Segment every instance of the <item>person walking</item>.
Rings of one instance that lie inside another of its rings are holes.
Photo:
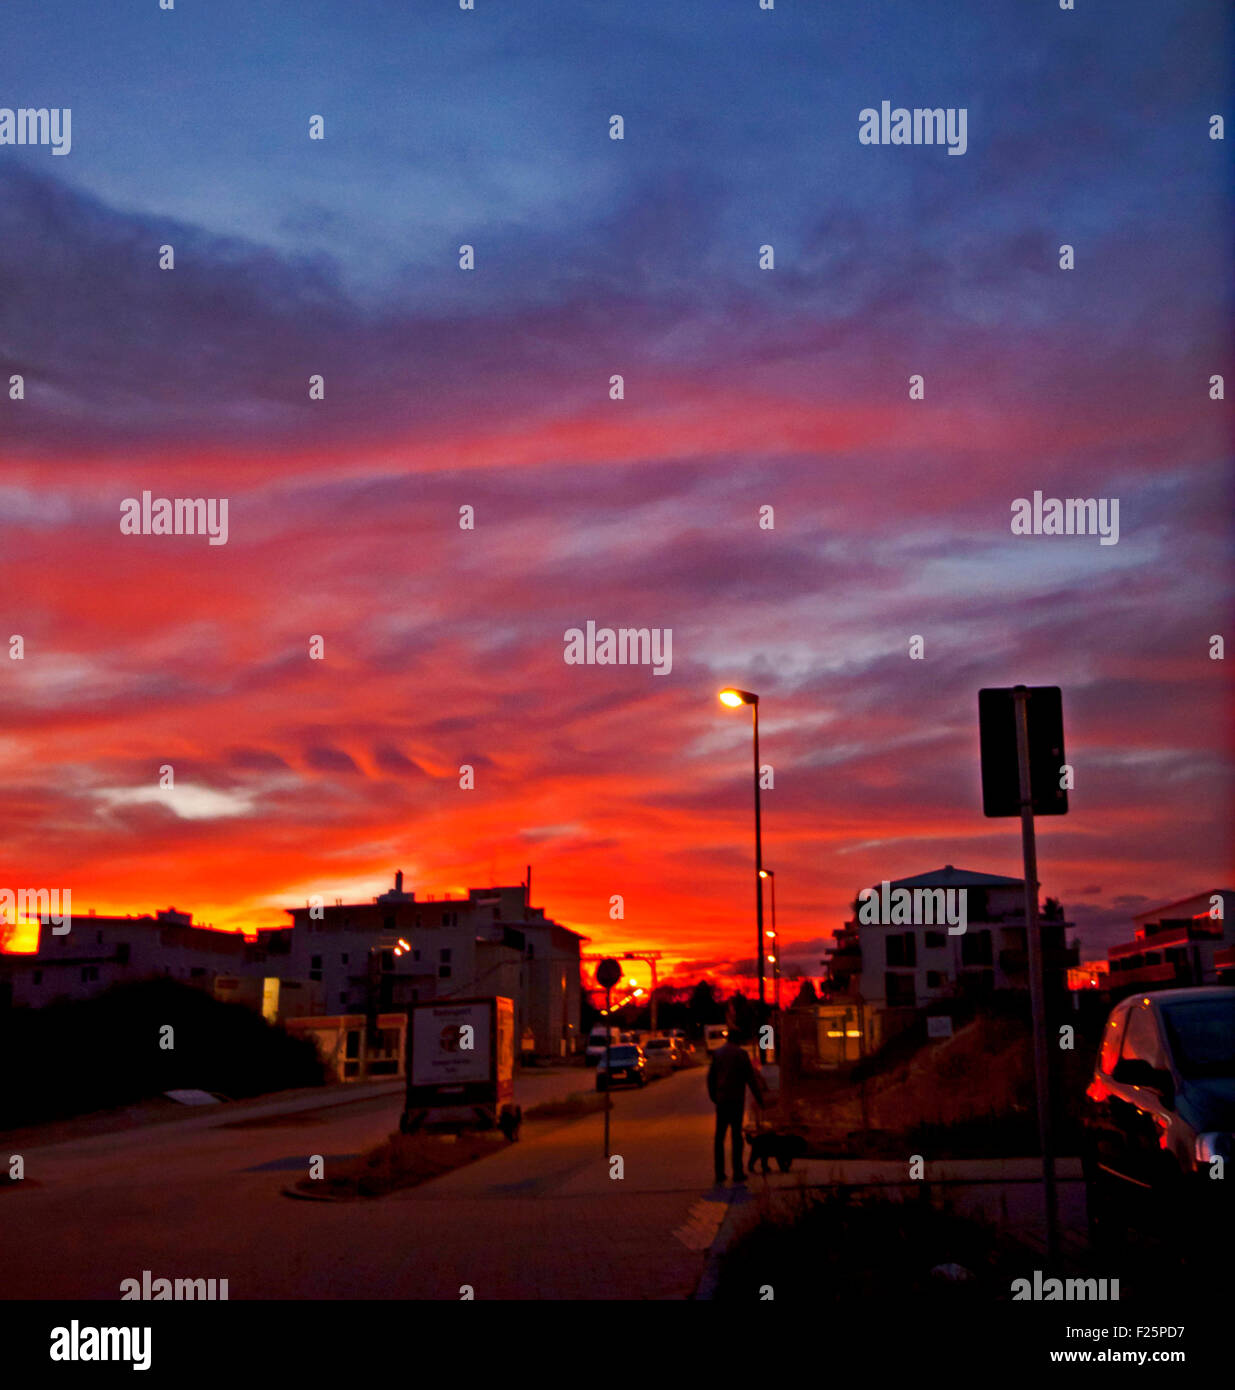
[[[746,1050],[737,1043],[737,1030],[729,1029],[726,1034],[726,1041],[713,1055],[707,1078],[708,1096],[717,1109],[714,1137],[714,1171],[717,1184],[725,1182],[724,1153],[726,1131],[731,1131],[731,1146],[733,1177],[734,1182],[746,1181],[743,1166],[743,1123],[745,1092],[749,1088],[757,1104],[762,1105],[763,1097],[760,1079]]]

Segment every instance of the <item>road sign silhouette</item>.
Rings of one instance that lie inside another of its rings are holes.
[[[1013,817],[1021,814],[1014,688],[988,688],[979,690],[979,709],[983,810],[986,817]],[[1029,687],[1026,702],[1033,815],[1065,815],[1068,810],[1067,790],[1060,786],[1065,758],[1061,691],[1060,687]]]

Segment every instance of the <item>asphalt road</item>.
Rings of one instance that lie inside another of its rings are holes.
[[[621,1177],[613,1177],[602,1148],[602,1117],[525,1124],[521,1142],[435,1181],[380,1200],[339,1204],[293,1200],[282,1188],[308,1171],[308,1155],[354,1155],[384,1138],[396,1125],[401,1101],[388,1096],[332,1108],[258,1118],[207,1128],[169,1124],[62,1144],[25,1154],[27,1186],[0,1194],[0,1298],[118,1298],[121,1280],[132,1277],[228,1278],[231,1299],[294,1298],[459,1299],[464,1285],[484,1298],[690,1298],[732,1192],[711,1190],[710,1111],[701,1067],[613,1095],[612,1151],[622,1159]]]

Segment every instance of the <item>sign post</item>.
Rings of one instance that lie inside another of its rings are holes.
[[[1060,774],[1064,762],[1061,690],[1057,687],[1030,688],[1020,685],[1010,689],[984,689],[979,692],[979,707],[984,813],[988,818],[1018,815],[1021,819],[1027,956],[1032,1022],[1035,1089],[1042,1168],[1042,1187],[1048,1261],[1055,1261],[1058,1251],[1058,1218],[1053,1146],[1051,1084],[1045,1010],[1045,985],[1038,908],[1038,888],[1034,815],[1067,813],[1067,797]]]
[[[606,1039],[604,1064],[606,1076],[604,1091],[605,1095],[604,1122],[604,1145],[606,1162],[610,1157],[610,1113],[612,1108],[609,1069],[611,1038],[611,989],[621,978],[622,973],[620,965],[616,959],[606,958],[600,962],[596,974],[597,981],[606,991]]]
[[[1029,691],[1025,686],[1014,687],[1017,735],[1028,965],[1033,1029],[1034,1074],[1037,1103],[1048,1260],[1052,1261],[1057,1257],[1058,1230],[1052,1128],[1052,1102],[1046,1032],[1043,965],[1038,914],[1038,884],[1027,709]]]

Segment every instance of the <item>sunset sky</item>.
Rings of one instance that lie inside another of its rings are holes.
[[[1040,877],[1093,950],[1130,933],[1133,911],[1232,882],[1232,653],[1210,660],[1211,634],[1233,641],[1231,402],[1210,400],[1211,374],[1233,383],[1230,144],[1209,139],[1210,114],[1231,114],[1231,46],[1212,43],[1221,4],[1051,7],[1007,0],[847,6],[749,0],[413,4],[369,0],[114,6],[9,0],[0,55],[0,105],[72,108],[72,151],[0,146],[0,886],[71,888],[74,914],[180,909],[230,929],[275,925],[308,896],[367,900],[401,870],[423,896],[533,877],[533,901],[599,946],[661,946],[688,978],[749,970],[754,927],[750,719],[716,702],[728,683],[760,692],[762,756],[776,771],[764,801],[764,861],[775,870],[785,963],[811,973],[860,886],[943,866],[1020,874],[1019,826],[981,816],[976,691],[1016,683],[1061,685],[1074,787],[1069,816],[1040,824]],[[858,113],[882,102],[968,109],[968,152],[860,145]],[[673,629],[673,670],[565,665],[562,634],[587,623]],[[1033,495],[1120,499],[1120,541],[1010,534],[1011,503]],[[141,494],[229,499],[229,540],[120,534],[121,503]]]

